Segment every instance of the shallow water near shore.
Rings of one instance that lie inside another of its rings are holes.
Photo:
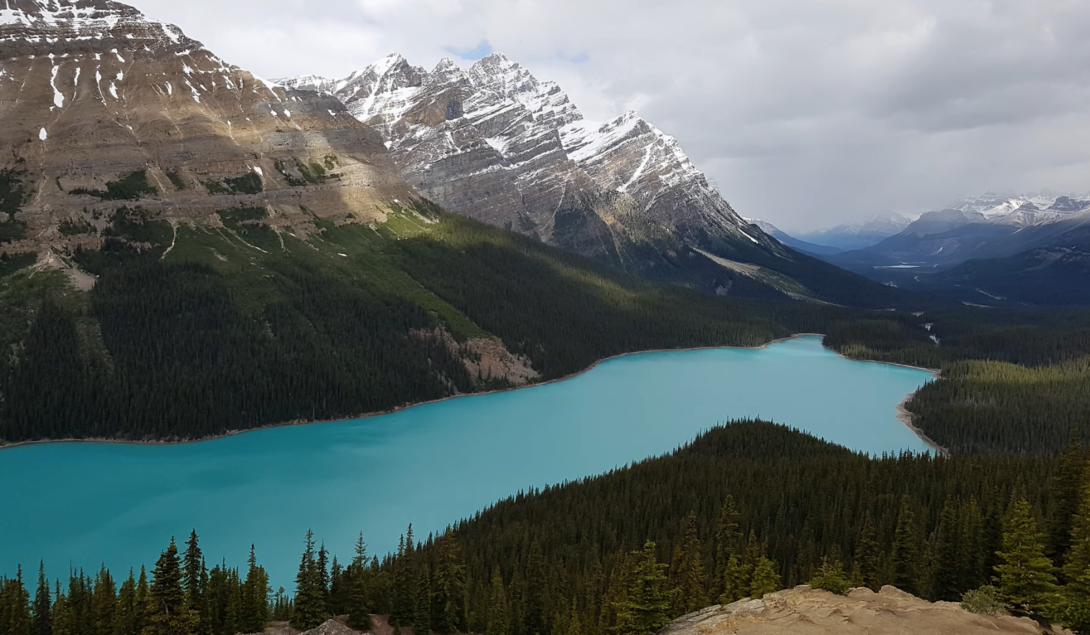
[[[243,566],[252,542],[273,583],[291,591],[305,532],[310,528],[343,563],[350,560],[355,539],[361,529],[373,555],[391,550],[410,521],[420,538],[518,491],[593,475],[677,448],[711,426],[734,419],[756,417],[787,424],[850,448],[874,454],[929,450],[926,444],[896,418],[898,404],[932,377],[929,372],[905,367],[847,360],[822,347],[820,337],[806,336],[757,349],[726,349],[645,353],[612,359],[570,380],[524,389],[428,404],[386,415],[340,422],[272,428],[204,442],[174,445],[132,445],[105,443],[61,443],[24,446],[0,451],[0,479],[6,494],[0,521],[0,574],[13,574],[18,564],[31,573],[44,558],[50,577],[66,576],[70,567],[94,571],[104,562],[119,578],[131,567],[151,566],[172,535],[181,543],[195,527],[210,566],[224,558],[231,566]]]

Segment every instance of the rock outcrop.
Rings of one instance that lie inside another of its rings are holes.
[[[1027,618],[999,617],[974,614],[964,610],[958,604],[946,602],[931,603],[889,586],[876,593],[868,589],[854,589],[845,597],[801,585],[793,589],[771,594],[759,600],[744,600],[725,606],[715,606],[679,619],[662,631],[662,635],[977,635],[1004,633],[1010,634],[1039,635],[1043,630],[1039,624]]]
[[[221,209],[244,205],[264,207],[281,223],[302,222],[314,216],[366,220],[380,217],[391,200],[415,196],[388,156],[381,136],[349,114],[337,99],[308,92],[301,94],[266,81],[222,60],[176,27],[149,19],[132,7],[108,0],[8,0],[0,11],[0,119],[0,190],[11,219],[0,216],[0,221],[21,223],[23,230],[13,249],[92,241],[71,228],[104,226],[107,218],[121,205],[136,206],[168,220],[206,217]]]

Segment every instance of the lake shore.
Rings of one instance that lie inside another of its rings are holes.
[[[602,364],[629,356],[669,352],[687,352],[728,349],[743,350],[761,350],[773,345],[805,337],[825,337],[819,333],[798,333],[793,335],[775,339],[757,346],[719,346],[646,350],[623,353],[599,360],[583,370],[552,380],[533,383],[524,386],[483,392],[458,394],[435,400],[414,403],[383,411],[364,413],[353,417],[322,420],[298,420],[278,423],[242,430],[232,430],[221,434],[193,439],[132,440],[112,438],[88,438],[46,439],[11,443],[0,445],[0,451],[22,447],[47,444],[82,443],[93,443],[152,446],[182,445],[218,440],[243,434],[283,427],[354,421],[392,414],[420,406],[442,403],[450,400],[489,395],[549,385],[572,380],[592,371]],[[897,419],[930,447],[944,456],[948,455],[948,451],[934,443],[913,424],[912,415],[904,406],[913,395],[909,394],[898,406]],[[938,378],[938,370],[903,364],[873,360],[862,360],[849,357],[831,349],[826,349],[849,361],[876,363],[907,368],[927,372]]]

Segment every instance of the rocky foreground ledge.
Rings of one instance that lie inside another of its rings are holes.
[[[931,603],[887,585],[878,594],[866,588],[853,589],[846,597],[804,586],[792,589],[770,594],[759,600],[743,600],[724,606],[714,606],[680,618],[663,630],[661,635],[853,635],[977,635],[1002,633],[1036,635],[1045,632],[1066,633],[1062,630],[1047,631],[1030,618],[998,617],[974,614],[963,609],[956,603],[946,602]]]

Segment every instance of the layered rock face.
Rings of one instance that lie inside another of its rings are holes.
[[[57,231],[65,223],[105,224],[102,219],[122,204],[141,207],[153,214],[179,219],[205,217],[220,209],[243,205],[267,207],[279,223],[314,215],[344,219],[374,219],[394,199],[414,195],[389,159],[380,136],[351,116],[337,99],[312,93],[300,94],[265,81],[222,60],[172,26],[148,19],[134,8],[107,0],[7,0],[0,11],[0,162],[6,196],[15,203],[5,209],[27,229],[14,248],[77,240]]]
[[[536,236],[545,241],[623,265],[635,246],[651,244],[660,248],[687,241],[743,241],[772,250],[778,245],[742,220],[693,165],[677,142],[632,112],[602,124],[587,122],[556,83],[540,81],[519,64],[496,52],[464,70],[448,59],[429,72],[394,54],[340,81],[311,76],[281,81],[285,86],[328,93],[343,101],[351,113],[380,132],[407,181],[427,197],[455,212]]]

